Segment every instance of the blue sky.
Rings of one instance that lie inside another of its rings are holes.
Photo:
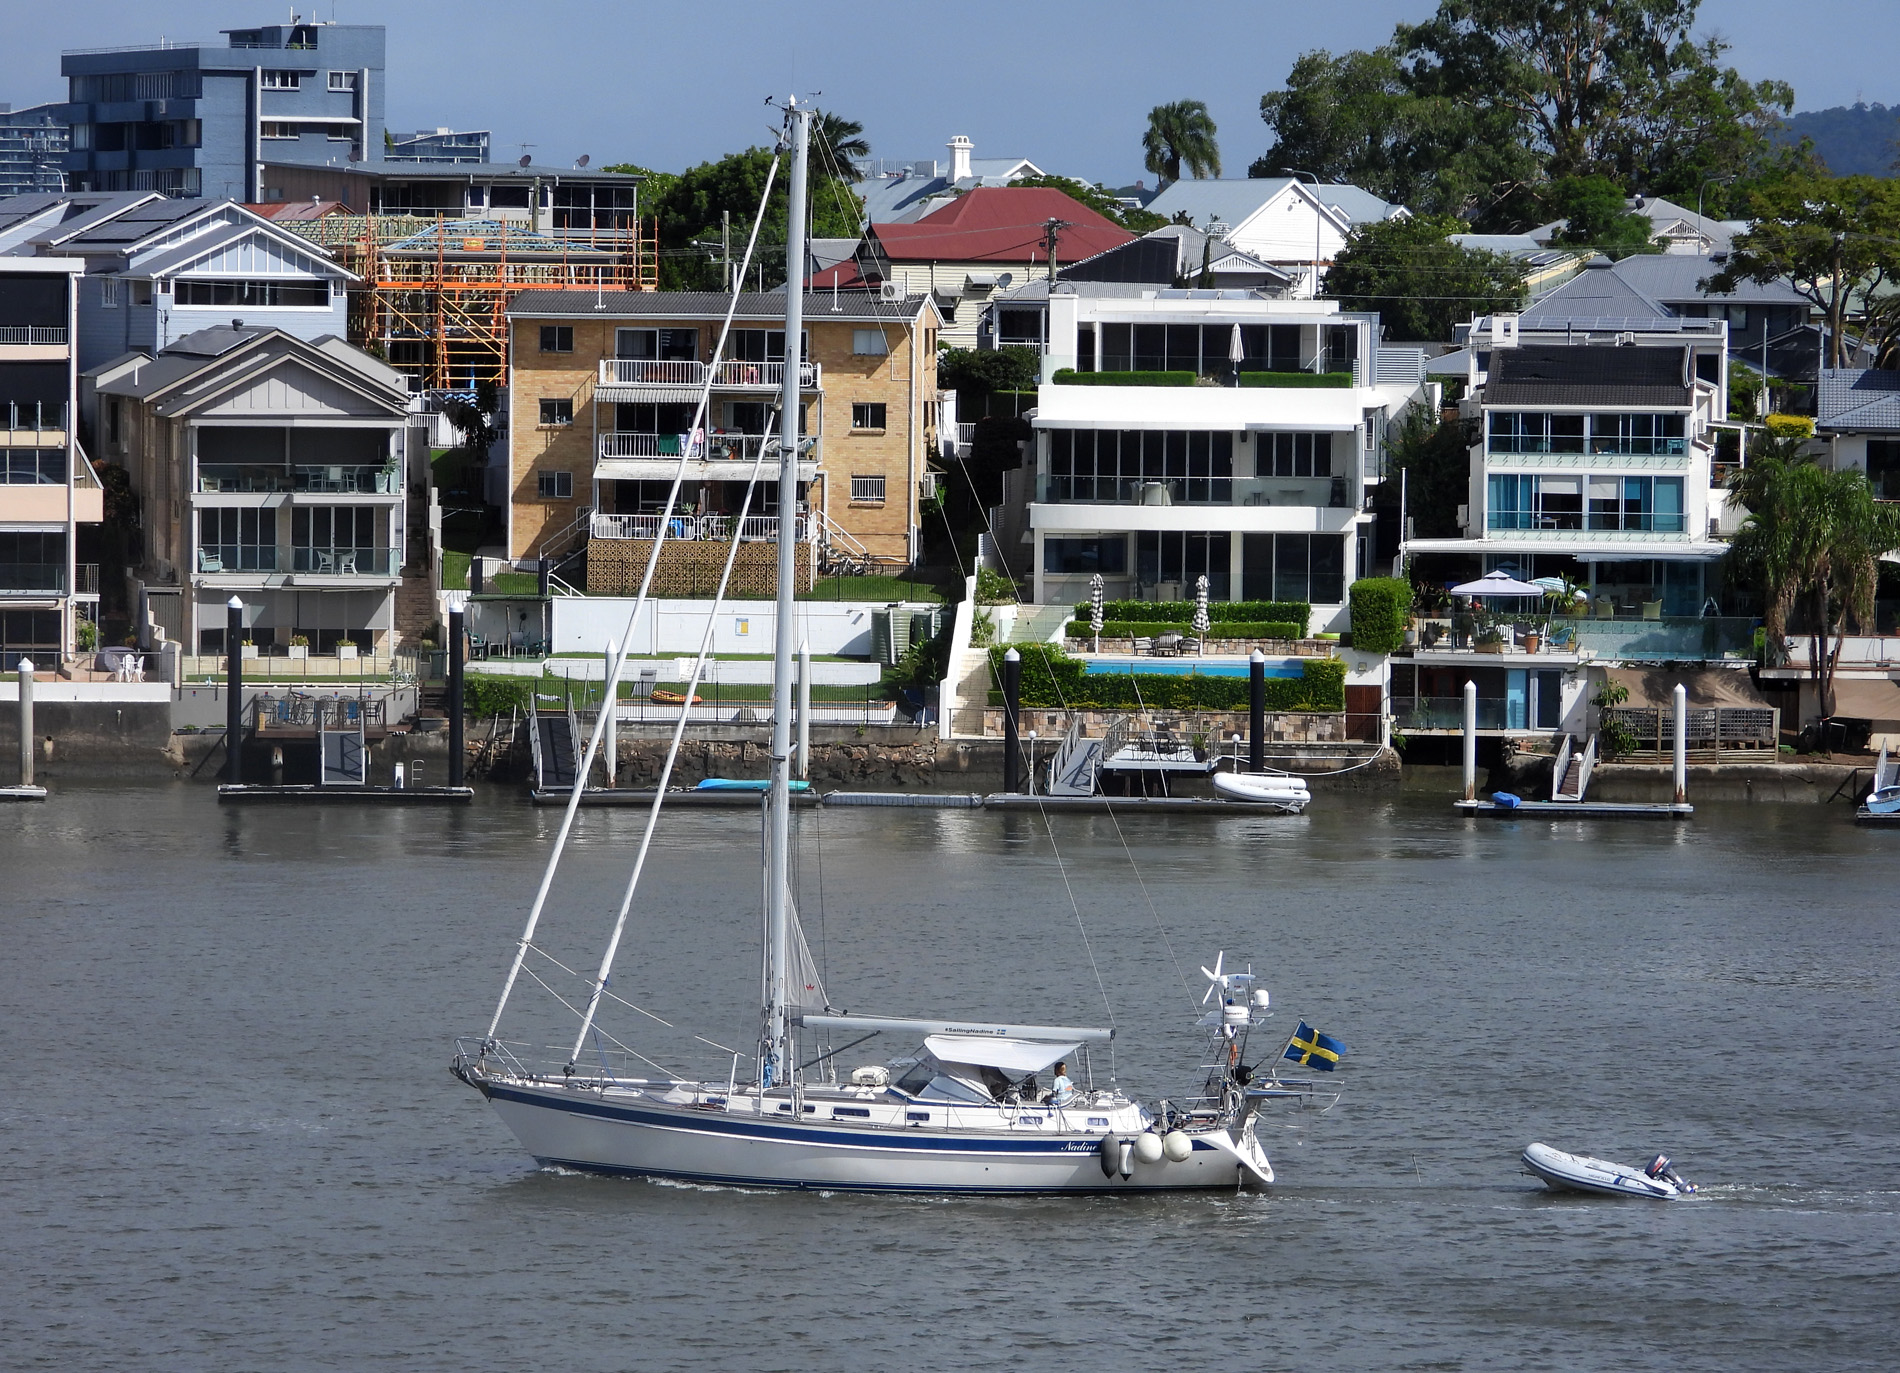
[[[951,134],[969,134],[979,156],[1026,155],[1048,170],[1122,185],[1141,175],[1139,139],[1149,108],[1168,99],[1203,98],[1217,119],[1226,174],[1239,176],[1270,141],[1257,106],[1302,51],[1374,46],[1401,20],[1426,17],[1436,0],[1258,0],[1254,3],[1105,0],[1087,4],[984,0],[854,0],[581,3],[577,0],[406,0],[301,0],[300,14],[388,27],[389,124],[399,131],[438,125],[493,130],[497,157],[518,157],[525,142],[537,160],[560,164],[589,153],[596,165],[625,160],[673,170],[767,139],[766,93],[822,91],[818,103],[863,121],[877,157],[940,157]],[[1875,0],[1703,0],[1700,25],[1732,42],[1731,61],[1748,77],[1776,76],[1795,85],[1798,108],[1900,100],[1900,3]],[[242,0],[64,0],[54,5],[12,0],[0,55],[0,98],[17,106],[63,97],[58,54],[68,48],[214,36],[222,28],[287,19],[290,6]]]

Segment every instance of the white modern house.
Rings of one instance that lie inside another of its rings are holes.
[[[1727,325],[1721,318],[1539,318],[1534,324],[1513,314],[1479,318],[1471,328],[1466,397],[1460,411],[1472,428],[1469,493],[1459,537],[1411,539],[1404,549],[1428,580],[1462,581],[1499,569],[1521,579],[1568,577],[1585,589],[1595,618],[1651,621],[1700,617],[1721,590],[1713,569],[1728,549],[1716,530],[1725,506],[1715,486],[1713,424],[1726,417]]]
[[[1343,625],[1347,586],[1370,569],[1369,489],[1382,479],[1387,432],[1410,405],[1429,402],[1420,352],[1380,348],[1376,316],[1342,312],[1336,303],[1284,300],[1249,291],[1188,290],[1108,282],[1059,282],[1053,295],[1038,291],[1012,307],[1045,310],[1047,350],[1033,423],[1035,436],[1004,558],[1032,566],[1036,603],[1080,601],[1099,572],[1112,599],[1192,598],[1197,578],[1206,574],[1213,599],[1310,600],[1316,631]]]
[[[1247,178],[1239,179],[1182,179],[1167,186],[1145,208],[1174,222],[1185,216],[1190,226],[1223,239],[1229,247],[1258,261],[1293,271],[1301,280],[1296,292],[1310,298],[1352,230],[1361,225],[1409,215],[1409,211],[1356,186],[1315,184],[1291,178]]]

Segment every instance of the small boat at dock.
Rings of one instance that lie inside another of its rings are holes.
[[[1657,1154],[1639,1169],[1587,1156],[1571,1154],[1541,1143],[1531,1143],[1523,1152],[1522,1161],[1529,1172],[1543,1180],[1552,1190],[1655,1199],[1673,1199],[1693,1193],[1698,1189],[1677,1175],[1667,1155]]]
[[[1212,786],[1223,800],[1262,806],[1284,812],[1298,814],[1312,801],[1310,790],[1304,778],[1285,774],[1237,773],[1218,772],[1212,776]]]

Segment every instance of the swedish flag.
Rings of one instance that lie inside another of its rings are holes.
[[[1301,1021],[1284,1054],[1284,1058],[1319,1071],[1332,1072],[1347,1051],[1347,1046],[1335,1039],[1319,1033]]]

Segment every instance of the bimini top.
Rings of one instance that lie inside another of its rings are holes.
[[[1042,1041],[947,1034],[935,1034],[925,1037],[925,1047],[939,1062],[995,1068],[1007,1074],[1018,1076],[1040,1072],[1054,1063],[1072,1057],[1080,1046]]]

